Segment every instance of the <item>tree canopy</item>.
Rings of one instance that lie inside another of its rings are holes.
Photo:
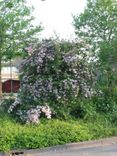
[[[0,3],[0,42],[0,58],[4,59],[8,58],[8,59],[13,57],[15,53],[16,54],[20,54],[23,52],[23,48],[27,46],[29,43],[33,41],[34,37],[36,37],[35,34],[41,30],[41,28],[40,26],[36,27],[31,23],[34,18],[34,17],[31,16],[32,7],[28,7],[25,0],[10,0],[12,1],[5,0],[1,0]]]
[[[87,2],[87,6],[83,13],[79,15],[73,16],[74,22],[75,32],[78,37],[78,38],[83,40],[89,44],[89,48],[88,51],[91,52],[92,56],[96,55],[97,59],[96,63],[93,63],[93,67],[96,72],[96,76],[97,84],[99,88],[102,92],[106,102],[109,97],[114,101],[114,95],[117,95],[116,89],[115,89],[117,85],[117,1],[115,0],[88,0]]]
[[[31,16],[31,11],[34,9],[31,7],[27,6],[27,4],[25,0],[0,0],[0,74],[1,72],[1,66],[2,68],[1,62],[5,60],[11,59],[17,55],[21,55],[24,54],[24,49],[31,43],[35,42],[36,36],[37,33],[41,31],[41,29],[42,29],[40,25],[38,26],[34,26],[32,23],[32,22],[34,18],[35,17]],[[0,82],[1,80],[1,75],[0,77]],[[1,91],[1,86],[0,89]]]
[[[92,55],[96,54],[99,60],[103,65],[107,65],[108,64],[112,65],[112,69],[115,66],[117,57],[117,50],[116,46],[117,42],[117,1],[115,0],[88,0],[87,2],[87,6],[83,13],[79,15],[74,16],[74,22],[75,32],[78,37],[79,38],[86,41],[90,46],[89,47],[89,51],[92,52]]]
[[[88,0],[87,2],[87,6],[83,13],[78,16],[79,15],[74,16],[74,21],[75,31],[77,35],[81,38],[83,38],[87,39],[90,43],[95,44],[93,43],[98,44],[103,41],[106,42],[110,43],[112,39],[114,40],[117,36],[117,4],[116,0]]]

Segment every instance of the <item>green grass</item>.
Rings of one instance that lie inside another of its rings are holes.
[[[111,124],[109,121],[102,117],[94,121],[73,120],[67,121],[61,121],[56,119],[48,120],[44,120],[42,119],[41,123],[38,125],[22,125],[14,120],[10,117],[4,114],[0,114],[0,151],[8,151],[14,149],[30,149],[41,148],[55,145],[81,141],[97,139],[107,137],[113,136],[117,136],[117,127]]]

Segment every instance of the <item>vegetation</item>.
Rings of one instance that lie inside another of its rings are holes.
[[[33,26],[32,22],[34,18],[34,17],[31,16],[32,7],[28,7],[25,0],[11,0],[9,1],[5,0],[1,0],[0,3],[0,13],[1,11],[0,18],[0,97],[2,96],[2,92],[1,75],[2,62],[10,60],[16,56],[19,55],[26,55],[25,50],[31,43],[35,42],[35,38],[37,41],[36,34],[40,32],[42,28],[41,29],[40,25],[36,27],[34,26]]]
[[[80,54],[78,55],[76,50],[72,48],[72,52],[69,51],[65,53],[61,49],[61,44],[57,43],[53,42],[55,41],[48,40],[43,42],[42,45],[29,55],[22,65],[22,71],[20,87],[20,91],[19,95],[16,100],[11,106],[8,111],[12,113],[19,114],[20,118],[24,115],[26,119],[27,113],[30,109],[35,109],[40,106],[44,106],[48,105],[53,110],[54,114],[61,117],[62,113],[60,116],[58,111],[61,109],[65,112],[74,100],[75,101],[81,95],[87,98],[91,97],[94,93],[91,83],[92,79],[92,77],[90,69],[88,63],[84,63],[83,60],[85,58],[80,58]],[[35,111],[35,113],[34,112],[36,118],[37,115]],[[63,107],[64,109],[60,108]],[[59,44],[59,49],[58,47]]]
[[[31,42],[32,46],[26,49],[28,55],[21,67],[22,72],[21,77],[21,89],[16,99],[7,99],[2,104],[1,110],[6,112],[7,116],[1,113],[0,122],[1,122],[0,129],[0,150],[4,151],[12,149],[20,149],[24,148],[28,149],[35,148],[40,148],[60,144],[64,144],[70,142],[75,142],[113,136],[117,135],[117,66],[116,62],[117,56],[117,20],[116,22],[117,5],[116,0],[88,0],[87,7],[82,14],[78,16],[74,16],[74,27],[79,40],[78,42],[64,42],[49,40],[45,40],[40,44],[33,47],[33,42]],[[45,115],[48,119],[53,118],[50,120],[44,119]],[[11,113],[9,116],[8,112]]]
[[[80,39],[85,41],[89,46],[89,50],[88,50],[92,59],[92,67],[94,70],[96,78],[95,84],[96,90],[99,90],[101,96],[99,96],[99,95],[92,99],[92,101],[97,108],[97,111],[101,113],[108,113],[117,112],[117,89],[116,91],[117,83],[117,62],[116,64],[117,56],[117,49],[116,45],[117,41],[117,22],[116,18],[117,6],[116,0],[103,0],[105,1],[97,0],[88,0],[87,3],[87,7],[82,14],[78,16],[74,16],[74,25],[76,34]]]
[[[22,125],[9,116],[1,113],[0,118],[0,146],[0,151],[7,151],[15,149],[30,149],[41,148],[55,145],[81,141],[96,139],[112,136],[117,135],[117,129],[113,123],[112,125],[108,119],[103,117],[96,120],[90,121],[92,122],[79,120],[73,121],[75,120],[64,121],[60,120],[62,121],[56,119],[48,121],[44,119],[43,118],[41,124],[37,125],[34,124],[30,125]]]
[[[87,6],[83,13],[78,16],[77,15],[73,17],[74,21],[75,32],[77,36],[81,39],[82,39],[91,45],[92,45],[90,48],[90,52],[93,52],[95,55],[96,50],[99,50],[101,53],[100,45],[105,43],[107,47],[113,42],[116,40],[117,36],[117,26],[116,28],[117,23],[116,19],[117,5],[116,0],[88,0],[87,2]],[[112,53],[110,50],[110,54]],[[105,49],[106,50],[109,48]],[[109,58],[109,55],[108,56]]]
[[[88,44],[89,44],[89,54],[90,52],[93,60],[93,66],[97,74],[97,87],[99,87],[102,92],[108,91],[108,95],[113,97],[113,93],[117,85],[117,67],[116,69],[117,50],[116,46],[117,40],[117,22],[116,18],[117,6],[116,0],[103,0],[105,1],[97,0],[88,0],[87,3],[87,7],[84,12],[80,15],[78,16],[74,16],[74,25],[76,34],[79,38],[83,40]],[[97,60],[96,63],[94,60]]]

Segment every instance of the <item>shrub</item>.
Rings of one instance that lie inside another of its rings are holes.
[[[7,112],[9,108],[12,104],[13,102],[14,104],[15,98],[9,97],[10,98],[3,99],[2,103],[1,104],[1,109],[5,112]]]
[[[78,96],[79,88],[83,90],[85,96],[90,96],[91,92],[91,86],[89,85],[89,81],[91,81],[90,75],[91,77],[91,75],[87,65],[83,61],[79,59],[79,56],[75,50],[73,51],[69,51],[66,53],[62,52],[61,49],[57,49],[56,44],[52,41],[47,41],[43,42],[41,47],[38,49],[30,56],[25,60],[22,66],[21,85],[21,95],[23,96],[22,101],[24,101],[24,103],[31,103],[33,100],[33,104],[43,103],[51,101],[50,102],[54,100],[56,102],[69,100]]]
[[[76,118],[89,119],[94,118],[94,117],[96,114],[96,108],[95,103],[93,103],[92,99],[81,98],[80,96],[80,98],[72,102],[70,114],[74,117]]]
[[[17,106],[18,105],[18,111],[20,110],[21,114],[23,114],[26,110],[26,112],[31,109],[36,109],[38,105],[39,106],[43,106],[48,105],[46,106],[53,108],[56,113],[58,117],[57,113],[62,115],[60,111],[58,110],[63,108],[67,109],[67,107],[73,99],[75,99],[81,94],[86,97],[90,97],[93,93],[92,86],[92,77],[90,69],[88,63],[84,62],[84,58],[79,54],[77,48],[71,48],[73,49],[67,52],[63,51],[60,50],[63,48],[53,41],[49,40],[47,40],[41,43],[43,44],[38,48],[26,58],[22,65],[21,70],[22,71],[21,78],[21,90],[19,95],[19,99],[10,107],[11,109]],[[17,101],[20,101],[19,105]],[[65,111],[67,110],[63,110],[63,114]]]

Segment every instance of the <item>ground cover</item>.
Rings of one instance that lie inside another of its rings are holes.
[[[0,119],[0,151],[7,151],[15,149],[31,149],[47,147],[57,145],[74,142],[76,142],[88,140],[92,140],[113,136],[117,136],[117,129],[116,125],[109,123],[111,122],[107,120],[107,118],[102,117],[98,117],[95,121],[75,120],[72,119],[68,121],[64,121],[56,119],[48,120],[42,119],[40,124],[36,125],[24,125],[18,122],[14,119],[9,116],[2,113],[1,112]]]

